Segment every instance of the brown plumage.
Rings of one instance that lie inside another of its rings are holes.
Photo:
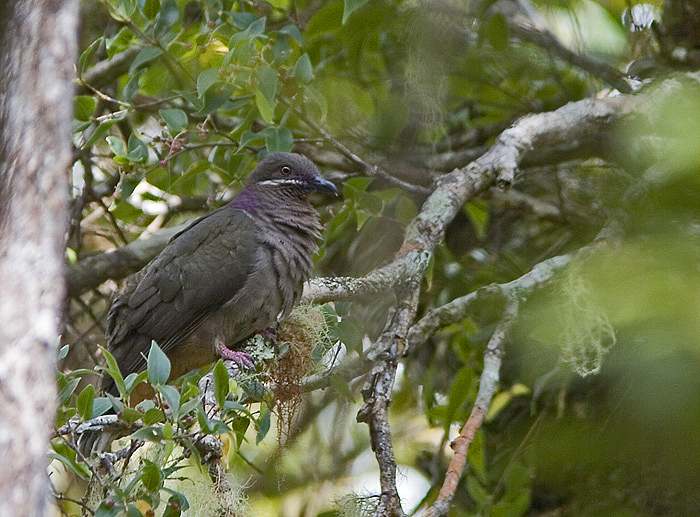
[[[223,355],[245,364],[247,357],[234,351],[244,340],[269,327],[288,314],[301,295],[303,284],[308,278],[322,228],[316,211],[308,201],[313,190],[337,192],[333,184],[322,178],[314,164],[303,156],[291,153],[273,153],[262,160],[248,178],[247,186],[228,205],[197,219],[173,237],[164,250],[140,271],[129,277],[115,298],[109,311],[106,335],[108,348],[115,357],[124,376],[145,369],[145,358],[154,339],[170,359],[172,364],[171,379],[208,363]],[[105,379],[105,388],[114,392],[112,379]]]

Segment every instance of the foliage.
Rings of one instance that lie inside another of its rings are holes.
[[[402,244],[406,229],[441,176],[480,157],[506,127],[525,114],[551,111],[578,99],[607,96],[609,79],[581,55],[616,72],[638,57],[620,20],[627,2],[541,2],[527,15],[553,39],[536,39],[515,22],[523,15],[495,2],[326,1],[142,0],[85,0],[74,122],[75,163],[71,171],[73,199],[67,257],[71,265],[182,222],[230,200],[258,159],[268,152],[294,150],[310,156],[330,178],[343,184],[343,199],[319,209],[327,230],[315,263],[318,276],[361,276],[391,261]],[[412,484],[403,492],[405,511],[435,501],[451,452],[449,446],[477,399],[486,346],[503,313],[503,300],[483,287],[516,281],[546,259],[563,254],[574,256],[571,267],[528,292],[508,342],[498,388],[483,426],[469,448],[468,465],[452,503],[454,515],[605,514],[613,508],[630,514],[681,513],[699,501],[694,464],[700,445],[691,435],[700,419],[693,395],[697,386],[697,255],[698,87],[690,83],[681,96],[665,97],[653,80],[640,88],[657,102],[644,114],[570,145],[533,149],[526,156],[511,191],[487,190],[461,207],[435,251],[421,288],[417,319],[432,309],[476,292],[481,297],[468,316],[452,319],[401,358],[391,406],[392,437],[399,469]],[[194,443],[201,434],[222,439],[233,500],[247,497],[253,513],[265,515],[297,507],[299,514],[358,515],[373,511],[377,488],[355,473],[366,468],[370,445],[366,427],[355,423],[367,364],[361,361],[382,332],[397,300],[396,293],[323,305],[323,346],[311,347],[307,315],[289,333],[302,332],[301,347],[259,348],[268,364],[264,378],[229,380],[222,363],[211,366],[215,411],[200,405],[199,371],[168,385],[168,359],[155,345],[150,351],[147,372],[122,378],[103,344],[103,321],[117,276],[72,298],[62,350],[57,427],[116,411],[133,438],[151,443],[115,475],[99,474],[104,492],[96,501],[84,495],[84,480],[97,481],[70,439],[54,439],[51,456],[80,481],[60,485],[65,513],[79,511],[72,498],[104,515],[147,513],[176,516],[195,500],[191,486],[212,486],[207,464]],[[88,383],[95,363],[115,379],[120,397],[103,396]],[[617,246],[590,249],[601,230],[616,226],[623,227]],[[137,385],[152,387],[155,397],[131,407],[127,400]],[[323,389],[307,389],[303,383],[320,372],[328,373]],[[639,453],[658,443],[652,457]],[[343,365],[363,366],[346,374]],[[664,447],[662,436],[679,445]],[[652,54],[665,47],[654,41]]]

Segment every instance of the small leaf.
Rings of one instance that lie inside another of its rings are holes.
[[[154,492],[160,489],[163,481],[163,477],[160,468],[153,462],[142,457],[143,465],[141,468],[141,480],[144,487],[150,492]]]
[[[464,206],[464,210],[474,229],[478,238],[483,239],[486,235],[486,231],[488,227],[489,219],[489,206],[487,202],[482,200],[476,200],[468,203]]]
[[[64,359],[67,355],[69,351],[70,345],[65,345],[60,348],[58,352],[57,359],[59,361]]]
[[[76,406],[79,414],[83,420],[87,420],[92,417],[94,396],[94,387],[92,384],[88,384],[82,391],[79,395],[76,402]]]
[[[129,47],[133,37],[133,33],[126,27],[124,27],[112,37],[105,39],[105,47],[107,55],[110,60],[119,52],[123,51]]]
[[[215,399],[219,408],[223,407],[225,401],[229,393],[229,378],[228,371],[220,358],[216,364],[213,371],[213,386]]]
[[[163,411],[157,408],[151,408],[141,417],[145,425],[152,425],[156,423],[165,422],[165,416]]]
[[[118,505],[113,503],[111,505],[107,503],[111,498],[108,497],[107,499],[103,500],[100,504],[95,510],[94,517],[113,517],[120,513],[123,509],[122,505]]]
[[[98,397],[93,400],[92,411],[92,417],[97,417],[102,415],[112,408],[112,404],[108,397]]]
[[[166,383],[169,377],[171,369],[170,361],[166,355],[154,341],[152,341],[151,346],[147,360],[147,369],[149,382],[154,385],[162,385]]]
[[[252,22],[246,29],[249,34],[254,35],[262,34],[265,32],[266,22],[266,17],[262,17]]]
[[[51,440],[51,447],[53,451],[48,454],[59,461],[81,478],[86,480],[90,478],[90,469],[83,463],[77,461],[75,450],[70,447],[62,440],[58,438]]]
[[[67,379],[65,384],[59,389],[58,398],[61,405],[67,404],[70,400],[73,393],[81,380],[78,378]]]
[[[273,120],[274,113],[272,108],[265,97],[259,89],[255,94],[256,105],[261,117],[266,123],[271,124]]]
[[[344,8],[342,22],[343,26],[347,20],[354,11],[366,4],[368,0],[344,0]]]
[[[132,63],[129,69],[129,75],[133,74],[138,68],[162,55],[163,51],[160,47],[152,46],[142,48]]]
[[[259,90],[271,106],[274,104],[274,99],[276,94],[278,82],[278,76],[276,71],[269,65],[264,65],[259,67],[256,74],[259,84]]]
[[[305,84],[309,82],[312,78],[313,74],[313,67],[309,56],[307,53],[303,53],[296,62],[293,72],[293,76],[297,78],[299,82]]]
[[[256,445],[260,443],[264,438],[267,434],[270,428],[270,412],[268,408],[264,407],[261,411],[261,415],[257,422],[258,431],[256,437]]]
[[[241,30],[245,30],[254,22],[259,19],[251,13],[243,11],[244,12],[235,12],[231,13],[233,23],[235,27]]]
[[[490,497],[486,490],[476,478],[470,475],[467,480],[467,489],[469,494],[479,505],[483,505],[489,502]]]
[[[349,318],[345,318],[337,324],[337,330],[338,336],[341,341],[350,350],[361,352],[362,348],[362,341],[363,335],[359,327],[355,321]]]
[[[276,128],[268,133],[265,138],[267,148],[269,152],[287,152],[291,151],[293,143],[293,137],[291,131],[285,127],[279,127],[281,128]]]
[[[102,38],[98,38],[85,49],[81,54],[79,58],[77,70],[78,71],[78,75],[80,78],[85,71],[89,62],[91,61],[92,57],[100,46],[102,42]]]
[[[186,127],[188,123],[188,119],[187,115],[183,110],[175,108],[176,109],[160,109],[158,112],[160,116],[166,123],[172,135],[176,135]]]
[[[138,138],[135,133],[131,133],[128,140],[127,149],[127,157],[130,161],[134,162],[141,163],[146,161],[148,157],[148,149],[145,143]]]
[[[134,440],[142,440],[158,442],[163,439],[162,428],[155,426],[145,427],[138,430],[131,434],[130,438]]]
[[[302,44],[302,37],[301,33],[296,25],[287,25],[279,30],[278,32],[289,36],[295,40],[301,47]]]
[[[146,69],[140,69],[133,74],[132,73],[129,80],[125,86],[123,92],[124,99],[127,101],[131,101],[136,94],[140,89],[140,80],[141,76],[145,73]]]
[[[74,112],[74,116],[77,120],[86,121],[90,120],[97,106],[97,102],[95,98],[91,96],[81,95],[76,97],[75,101]]]
[[[205,92],[219,80],[219,73],[218,69],[206,69],[200,73],[197,79],[197,93],[200,98],[204,95]]]
[[[125,156],[125,152],[123,143],[121,139],[115,136],[107,136],[106,140],[110,148],[115,156]]]
[[[177,420],[179,416],[180,404],[180,394],[176,387],[170,385],[160,384],[161,385],[156,385],[156,389],[161,393],[170,407],[174,419]]]
[[[496,13],[485,22],[481,30],[481,34],[495,50],[502,50],[506,48],[508,44],[508,30],[505,18],[502,13]]]
[[[332,387],[341,395],[347,400],[352,403],[356,401],[347,381],[340,375],[332,374],[329,379]]]

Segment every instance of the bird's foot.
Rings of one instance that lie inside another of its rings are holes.
[[[255,365],[250,354],[242,351],[232,350],[224,345],[219,344],[217,348],[219,354],[223,359],[232,361],[242,369],[251,370],[255,370]]]
[[[276,352],[278,351],[277,332],[277,326],[272,327],[268,327],[261,331],[260,334],[263,338],[273,346]]]

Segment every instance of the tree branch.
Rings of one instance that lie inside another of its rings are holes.
[[[444,481],[436,501],[425,513],[425,517],[434,517],[447,514],[466,462],[469,445],[471,444],[477,431],[481,427],[495,392],[500,376],[500,370],[504,349],[505,340],[508,332],[518,313],[519,306],[518,299],[512,293],[508,293],[508,302],[501,321],[489,340],[484,357],[484,366],[481,376],[476,400],[471,412],[458,437],[453,441],[452,446],[455,452],[447,470]]]

